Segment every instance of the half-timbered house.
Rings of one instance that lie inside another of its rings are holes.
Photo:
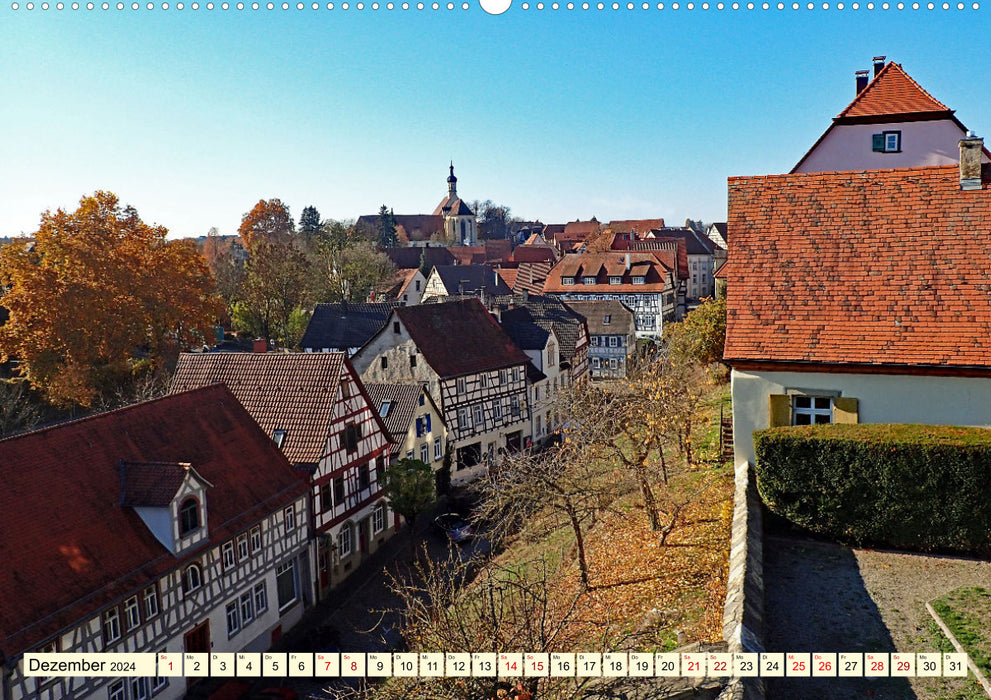
[[[184,679],[160,677],[24,677],[21,656],[28,652],[90,653],[227,652],[265,650],[301,617],[304,606],[313,601],[309,553],[309,506],[304,481],[226,387],[218,385],[172,395],[0,441],[0,556],[5,573],[0,578],[0,696],[3,700],[80,698],[173,700],[187,692]]]
[[[180,356],[172,387],[173,391],[220,382],[225,383],[295,467],[309,472],[314,531],[316,536],[316,575],[321,595],[349,575],[394,532],[398,521],[389,510],[379,481],[388,461],[388,434],[350,362],[339,352],[318,353],[187,353]]]
[[[456,459],[452,482],[463,482],[475,478],[505,450],[520,449],[528,436],[530,419],[526,375],[529,359],[504,332],[477,298],[396,308],[388,324],[351,358],[363,380],[369,382],[423,384],[442,411]]]

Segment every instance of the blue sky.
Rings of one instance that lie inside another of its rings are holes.
[[[447,163],[453,159],[462,198],[496,201],[522,217],[551,223],[591,217],[726,220],[726,177],[788,171],[854,95],[854,71],[869,68],[873,55],[888,55],[979,135],[991,134],[991,57],[982,47],[989,25],[987,9],[903,9],[832,9],[791,10],[708,9],[666,9],[605,10],[523,9],[519,0],[502,16],[488,15],[472,0],[469,10],[376,10],[309,9],[241,10],[171,9],[133,9],[55,10],[0,1],[0,236],[32,232],[45,209],[74,208],[82,195],[106,188],[176,236],[202,235],[211,227],[234,234],[243,214],[260,199],[281,198],[297,219],[304,206],[315,205],[324,218],[353,218],[387,204],[400,214],[429,213],[446,192]]]

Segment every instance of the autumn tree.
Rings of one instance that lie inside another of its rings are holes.
[[[246,249],[251,251],[260,240],[266,240],[272,243],[284,244],[290,241],[295,233],[295,226],[288,207],[278,199],[261,200],[248,212],[244,214],[238,232]]]
[[[0,439],[33,428],[41,422],[42,414],[40,402],[33,397],[26,381],[15,379],[0,379]]]
[[[237,328],[254,336],[274,340],[283,347],[295,347],[301,338],[308,319],[306,310],[311,304],[309,259],[294,241],[260,239],[253,245],[245,266],[245,279],[234,307],[234,321]]]
[[[152,371],[171,361],[179,350],[212,340],[212,325],[223,308],[214,293],[209,271],[192,241],[166,240],[166,228],[144,224],[133,207],[121,207],[113,193],[100,191],[82,198],[76,212],[45,212],[34,238],[16,241],[4,247],[0,260],[0,302],[9,312],[9,319],[0,329],[0,361],[15,360],[18,372],[56,405],[86,405],[130,382],[136,374]]]
[[[320,235],[310,249],[310,257],[313,267],[313,287],[316,300],[322,302],[364,302],[372,290],[395,276],[396,268],[389,258],[356,231],[354,221],[329,221],[324,223]]]
[[[224,301],[227,306],[228,314],[232,312],[234,304],[239,297],[245,278],[245,257],[243,248],[233,237],[221,237],[216,228],[211,228],[207,235],[203,250],[203,255],[209,268],[215,284],[215,291]]]
[[[725,344],[727,316],[726,298],[721,298],[716,300],[706,299],[695,309],[687,314],[682,322],[666,324],[664,334],[664,341],[670,356],[690,361],[694,360],[704,365],[722,361]]]

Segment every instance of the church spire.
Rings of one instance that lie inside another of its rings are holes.
[[[454,174],[453,165],[453,161],[451,161],[450,168],[450,174],[447,180],[449,192],[449,196],[456,196],[456,187],[457,179]]]

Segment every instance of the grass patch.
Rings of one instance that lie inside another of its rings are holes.
[[[918,680],[924,683],[926,693],[925,697],[935,700],[986,700],[987,696],[983,689],[970,673],[967,678],[953,678],[935,677]],[[952,653],[956,651],[952,644],[934,621],[930,619],[926,628],[927,636],[925,647],[942,653]]]
[[[932,605],[974,662],[986,676],[991,676],[991,591],[980,587],[964,587],[955,590],[933,601]]]

